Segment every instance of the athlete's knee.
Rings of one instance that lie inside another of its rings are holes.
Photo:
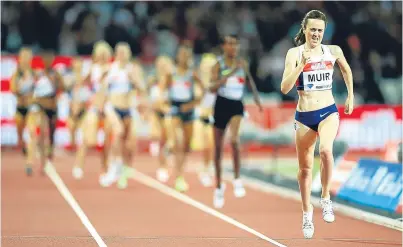
[[[312,173],[312,167],[302,167],[304,168],[299,168],[299,172],[298,175],[300,179],[306,179],[310,177]]]
[[[53,118],[49,120],[48,124],[50,131],[54,132],[56,129],[56,119]]]
[[[234,147],[239,147],[240,141],[239,137],[237,136],[232,136],[231,139],[231,145]]]
[[[178,151],[181,152],[185,152],[186,148],[186,142],[183,140],[176,140],[175,142],[175,146]]]
[[[223,145],[220,143],[216,143],[218,144],[214,145],[214,155],[217,157],[221,157],[222,151],[223,149]]]
[[[129,138],[130,139],[126,140],[124,145],[126,149],[130,150],[134,150],[135,146],[135,142],[134,140]]]
[[[184,147],[184,151],[186,154],[190,153],[191,149],[191,144],[190,143],[186,143]]]
[[[37,131],[37,126],[35,125],[32,125],[28,126],[28,133],[30,137],[31,138],[32,138],[36,137]]]
[[[117,138],[118,139],[120,140],[121,139],[124,137],[124,130],[120,128],[118,128],[113,131],[113,135],[116,141]]]
[[[329,159],[333,158],[333,155],[332,148],[328,146],[320,145],[319,149],[320,157],[323,159]]]

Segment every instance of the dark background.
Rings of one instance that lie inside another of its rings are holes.
[[[192,42],[196,57],[207,52],[219,53],[219,36],[226,33],[237,33],[241,38],[241,54],[250,61],[251,71],[256,81],[258,89],[268,98],[280,100],[295,100],[296,94],[295,90],[288,96],[281,95],[279,89],[287,50],[293,46],[292,39],[299,29],[302,18],[311,8],[323,11],[328,16],[328,22],[323,43],[340,45],[353,71],[357,103],[379,103],[400,104],[402,100],[402,3],[389,1],[375,2],[337,2],[333,1],[305,2],[157,2],[80,2],[76,1],[14,2],[1,1],[2,16],[1,25],[1,54],[16,53],[22,45],[31,46],[37,54],[43,49],[53,49],[64,55],[91,55],[93,45],[97,40],[104,39],[113,47],[118,41],[125,41],[130,44],[133,54],[140,59],[146,68],[151,66],[156,56],[163,54],[174,56],[178,45],[186,40]],[[341,75],[337,69],[334,76],[335,81],[333,90],[337,101],[341,102],[345,100],[346,90]]]

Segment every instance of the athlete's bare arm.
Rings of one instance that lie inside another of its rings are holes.
[[[195,98],[195,105],[200,104],[200,103],[206,92],[206,90],[205,86],[196,71],[194,71],[193,74],[193,79],[195,82],[195,86],[199,88],[202,93]]]
[[[167,73],[169,74],[166,74],[160,83],[160,97],[158,101],[157,100],[160,110],[161,108],[164,112],[168,112],[170,109],[170,105],[168,97],[165,97],[165,93],[163,92],[167,92],[169,87],[171,86],[173,80],[173,76],[172,73]]]
[[[108,73],[102,77],[100,81],[100,88],[97,94],[100,95],[96,97],[99,97],[99,102],[95,103],[100,105],[96,105],[102,109],[107,101],[108,97],[108,82],[109,78]]]
[[[146,88],[147,92],[149,92],[153,85],[156,81],[157,80],[156,76],[152,75],[151,75],[147,77],[147,83]]]
[[[172,73],[167,73],[169,74],[166,74],[161,82],[161,91],[163,91],[164,92],[168,90],[168,89],[171,85],[173,80],[173,76]]]
[[[18,95],[18,88],[17,83],[19,71],[17,70],[12,76],[10,82],[10,90],[13,94]]]
[[[218,82],[219,74],[220,67],[218,62],[213,66],[212,70],[211,79],[211,84],[209,88],[210,91],[215,92],[219,89],[218,88],[223,84],[219,84]]]
[[[82,81],[82,85],[87,85],[91,87],[91,78],[92,64],[91,66],[88,73],[83,79]]]
[[[337,62],[339,66],[347,88],[348,94],[348,96],[346,102],[346,108],[345,113],[347,114],[351,114],[353,110],[354,98],[353,82],[353,78],[352,71],[344,55],[342,50],[339,46],[335,45],[330,45],[329,48],[331,52],[335,57]]]
[[[263,110],[260,99],[257,88],[252,76],[251,75],[249,69],[249,64],[246,62],[248,61],[242,61],[244,65],[244,70],[246,73],[247,77],[247,81],[248,83],[251,88],[253,95],[255,103],[256,103],[261,111]]]
[[[132,70],[129,71],[128,75],[131,81],[135,87],[139,92],[142,96],[148,95],[147,94],[147,93],[143,80],[142,70],[140,66],[137,66],[133,65]]]
[[[205,87],[202,81],[196,71],[193,71],[192,77],[194,81],[195,81],[198,86],[200,86],[204,91]]]
[[[64,81],[64,79],[58,71],[55,71],[55,76],[57,88],[57,91],[65,91],[66,89]]]
[[[292,48],[288,50],[285,61],[285,67],[281,84],[281,91],[283,94],[287,94],[293,87],[298,77],[303,70],[304,64],[300,63],[296,66],[298,58],[298,49],[296,48]]]

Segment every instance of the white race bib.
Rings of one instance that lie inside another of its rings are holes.
[[[200,104],[202,107],[209,108],[213,106],[216,100],[216,94],[209,92],[207,92],[204,96]]]
[[[78,90],[77,97],[80,102],[85,102],[89,100],[91,98],[92,94],[91,90],[87,87],[82,87]]]
[[[23,80],[20,80],[19,82],[20,84],[19,89],[19,93],[24,95],[25,94],[26,94],[32,90],[33,86],[33,84],[34,84],[32,79],[27,79]]]
[[[55,94],[55,89],[52,83],[47,76],[41,76],[41,77],[36,83],[34,91],[34,97],[43,97],[50,96],[54,94]]]
[[[317,91],[330,89],[332,88],[332,84],[333,78],[332,80],[333,74],[333,70],[321,70],[319,71],[315,71],[303,72],[304,90],[305,91]]]
[[[120,94],[129,93],[131,89],[131,84],[127,83],[121,83],[118,82],[114,83],[110,83],[109,86],[109,92],[112,93],[116,93]]]
[[[238,100],[242,99],[244,92],[244,83],[241,83],[240,78],[239,78],[236,76],[231,76],[227,81],[225,85],[220,88],[219,87],[218,94],[226,98],[234,100]]]

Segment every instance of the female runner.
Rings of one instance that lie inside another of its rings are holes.
[[[84,115],[84,111],[80,114],[79,119],[77,119],[78,110],[84,109],[76,103],[78,103],[76,95],[74,94],[77,87],[81,87],[81,83],[83,79],[82,72],[82,62],[81,58],[75,58],[72,62],[72,66],[64,77],[65,89],[68,95],[69,103],[69,117],[67,122],[70,133],[70,145],[72,149],[75,149],[76,140],[77,120],[82,119],[83,115]]]
[[[88,147],[89,148],[97,145],[99,127],[100,123],[103,118],[104,96],[102,90],[102,80],[106,75],[110,67],[110,62],[112,55],[112,49],[106,41],[99,41],[94,45],[93,52],[93,62],[90,68],[90,72],[84,80],[89,85],[93,92],[93,96],[90,101],[90,105],[82,121],[81,127],[82,135],[82,141],[76,155],[76,160],[75,167],[83,167]],[[104,143],[104,147],[101,158],[102,166],[102,173],[100,179],[104,176],[108,169],[108,161],[107,156],[109,139],[107,138],[108,124],[104,122],[105,139]]]
[[[166,108],[164,103],[167,98],[167,90],[163,91],[164,80],[166,79],[168,74],[172,71],[173,66],[173,62],[169,57],[165,56],[159,56],[156,60],[156,75],[150,79],[151,86],[150,87],[150,94],[152,111],[150,120],[151,126],[151,132],[152,140],[157,140],[157,142],[153,142],[151,148],[158,151],[159,163],[159,167],[156,172],[156,176],[158,180],[164,183],[168,181],[169,177],[167,166],[165,147],[168,141],[168,136],[172,136],[167,129],[169,128],[169,124],[165,116]]]
[[[204,165],[202,169],[199,173],[199,179],[203,186],[207,187],[211,186],[213,182],[211,177],[209,173],[210,168],[213,166],[214,144],[213,133],[213,102],[207,99],[212,96],[207,93],[199,106],[200,118],[202,124],[201,131],[201,136],[200,140],[202,144],[204,160]],[[205,89],[210,85],[212,66],[213,67],[217,61],[215,55],[211,54],[205,54],[202,58],[200,65],[200,77]]]
[[[82,77],[82,60],[78,58],[73,61],[73,76],[74,84],[71,90],[70,116],[69,122],[69,126],[71,130],[72,141],[72,145],[75,145],[75,139],[77,129],[81,130],[81,136],[83,136],[84,122],[84,118],[86,114],[86,110],[90,100],[93,94],[91,89],[89,85],[85,83]],[[83,163],[77,162],[74,166],[72,172],[74,179],[81,179],[83,176]],[[86,145],[82,145],[78,151],[80,155],[87,150],[85,150]],[[83,137],[81,143],[84,143]],[[84,150],[79,150],[83,148]]]
[[[224,54],[218,61],[213,68],[212,75],[212,85],[209,89],[213,92],[217,92],[217,96],[214,107],[214,132],[215,154],[214,160],[216,175],[216,189],[214,193],[214,207],[221,208],[224,204],[224,197],[225,185],[221,186],[221,162],[223,139],[228,124],[230,130],[232,151],[234,164],[234,179],[233,183],[234,189],[234,195],[237,197],[244,197],[246,193],[242,182],[240,178],[239,132],[240,126],[244,113],[244,106],[242,101],[245,88],[245,82],[247,81],[251,88],[254,96],[255,101],[261,112],[262,108],[255,84],[251,77],[247,68],[246,62],[237,58],[238,48],[238,38],[234,35],[227,35],[222,39],[223,44],[222,46]],[[248,75],[248,80],[245,79]]]
[[[124,169],[120,177],[118,183],[118,187],[122,189],[127,188],[127,179],[131,174],[131,162],[134,143],[133,144],[132,114],[132,96],[135,89],[139,91],[141,95],[144,93],[142,82],[139,76],[140,71],[134,67],[130,60],[132,54],[128,43],[117,43],[115,50],[115,60],[104,80],[104,86],[103,91],[107,98],[107,104],[105,107],[105,116],[110,125],[114,127],[111,130],[112,137],[111,150],[111,155],[117,158],[116,165],[116,170]],[[117,176],[110,176],[108,171],[105,185],[107,186],[116,181]]]
[[[31,62],[33,57],[32,50],[24,47],[20,49],[18,60],[18,67],[16,71],[11,78],[10,86],[11,88],[11,92],[16,96],[17,100],[16,123],[17,127],[18,141],[18,147],[22,147],[23,154],[26,155],[26,147],[25,143],[23,139],[23,133],[26,123],[26,118],[28,110],[28,107],[31,103],[33,94],[34,84],[34,73],[31,67]],[[26,160],[25,171],[27,175],[32,175],[32,160]]]
[[[323,219],[329,223],[335,221],[329,190],[334,161],[332,152],[334,140],[337,134],[339,123],[339,114],[331,91],[333,79],[334,64],[337,60],[347,86],[348,96],[345,105],[345,114],[351,114],[353,110],[353,79],[351,70],[339,46],[321,44],[327,21],[325,15],[316,9],[307,13],[302,21],[300,30],[295,39],[297,47],[291,49],[287,52],[283,77],[281,84],[281,91],[286,94],[296,85],[299,97],[295,117],[295,128],[296,148],[299,166],[298,180],[301,194],[303,217],[302,229],[305,238],[311,238],[314,232],[313,217],[313,207],[310,200],[312,173],[315,143],[318,135],[320,139],[319,151],[321,159],[321,179],[322,187],[321,204],[323,212]]]
[[[169,104],[171,105],[169,114],[171,118],[172,128],[171,132],[174,134],[174,146],[173,150],[175,157],[176,178],[175,185],[175,189],[181,192],[187,191],[189,187],[183,176],[185,160],[190,151],[190,147],[193,131],[194,109],[200,102],[201,97],[195,97],[195,86],[203,87],[200,80],[195,73],[190,67],[190,63],[192,55],[192,49],[186,46],[180,46],[177,55],[177,65],[174,71],[168,75],[166,80],[163,86],[163,90],[168,89]]]
[[[57,94],[64,89],[63,77],[55,70],[52,67],[54,60],[54,53],[51,51],[45,51],[42,57],[44,65],[44,69],[35,73],[36,80],[33,95],[33,101],[29,108],[27,123],[30,135],[30,142],[28,150],[28,154],[30,161],[33,160],[35,153],[35,145],[39,140],[39,148],[41,167],[42,173],[46,162],[46,155],[48,160],[52,160],[53,156],[54,142],[54,134],[56,129],[57,111]],[[45,133],[46,128],[48,131],[48,148],[46,148]],[[38,140],[36,132],[38,125],[40,128],[40,134]]]

